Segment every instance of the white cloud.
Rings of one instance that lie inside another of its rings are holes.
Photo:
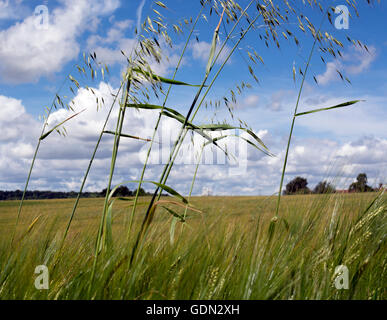
[[[13,98],[4,96],[0,96],[0,124],[1,129],[0,142],[20,141],[20,137],[24,137],[23,132],[29,128],[30,135],[31,133],[32,135],[34,131],[33,127],[30,127],[33,122],[32,118],[26,111],[21,101]]]
[[[319,102],[315,104],[308,103],[303,100],[300,112],[312,109],[326,107],[334,106],[347,101],[357,99],[364,100],[356,104],[343,108],[339,108],[334,110],[321,112],[304,116],[297,119],[297,125],[306,128],[312,132],[322,134],[327,133],[334,135],[338,138],[351,136],[372,135],[386,137],[385,114],[385,110],[384,106],[386,102],[386,98],[382,97],[364,96],[354,96],[351,98],[344,96],[328,97],[328,96],[315,93],[313,98]]]
[[[98,35],[93,35],[88,38],[87,43],[88,50],[96,53],[98,60],[111,66],[117,65],[121,65],[123,72],[126,66],[127,62],[126,57],[120,52],[123,51],[129,57],[133,50],[135,49],[138,42],[136,38],[132,37],[127,37],[128,31],[134,24],[133,20],[115,21],[107,33],[105,37]],[[173,49],[169,48],[163,39],[159,38],[159,43],[164,54],[160,64],[153,60],[149,62],[150,66],[155,73],[162,76],[166,76],[172,67],[176,66],[180,56],[176,54]]]
[[[324,85],[325,85],[334,80],[337,80],[338,75],[336,70],[338,69],[337,62],[328,62],[326,66],[326,71],[322,74],[317,76],[316,78],[319,84]]]
[[[372,63],[376,58],[376,49],[373,45],[368,47],[369,52],[359,47],[352,46],[347,53],[344,54],[342,60],[336,60],[333,62],[328,62],[326,65],[326,69],[324,73],[316,76],[316,78],[319,84],[325,85],[333,81],[336,81],[340,79],[339,75],[337,70],[341,70],[350,75],[357,75],[362,73],[368,69]]]
[[[253,95],[248,95],[243,101],[243,107],[257,107],[260,99],[258,95],[251,94]]]
[[[35,82],[41,77],[60,71],[65,64],[77,57],[80,49],[78,38],[86,29],[93,25],[98,17],[113,12],[119,5],[119,0],[99,0],[95,1],[83,0],[61,0],[62,6],[55,9],[50,13],[50,22],[47,29],[36,28],[36,18],[32,16],[27,17],[21,22],[13,25],[7,29],[0,31],[0,59],[2,63],[0,66],[0,73],[3,81],[18,83]]]
[[[344,55],[344,60],[350,64],[346,66],[345,70],[350,74],[356,75],[361,73],[365,71],[369,68],[371,64],[376,58],[376,47],[371,46],[368,48],[369,52],[368,52],[361,48],[357,47],[351,47],[351,53]]]
[[[141,27],[141,25],[142,11],[145,4],[146,0],[141,0],[141,2],[138,7],[136,11],[137,21],[136,25],[137,27],[137,32],[140,33]]]
[[[273,111],[281,111],[283,108],[283,102],[284,100],[288,101],[289,100],[284,98],[286,98],[294,92],[287,90],[280,90],[275,92],[271,95],[270,101],[267,106],[268,108],[269,109]]]
[[[64,138],[54,133],[43,140],[31,181],[31,189],[75,190],[79,187],[85,170],[112,100],[111,92],[116,90],[105,83],[101,83],[97,88],[93,88],[97,95],[104,97],[107,106],[97,111],[95,105],[95,97],[84,89],[79,90],[75,99],[75,112],[87,108],[85,112],[65,124],[69,135]],[[297,175],[306,176],[312,189],[320,180],[331,178],[336,180],[340,188],[346,187],[359,172],[367,172],[370,182],[376,184],[386,179],[387,165],[387,138],[366,137],[345,139],[342,143],[332,138],[307,139],[295,136],[291,146],[285,183]],[[263,129],[255,133],[267,143],[270,150],[278,156],[272,158],[247,145],[247,159],[238,159],[236,165],[246,162],[247,168],[238,175],[230,174],[229,165],[218,160],[217,164],[202,164],[199,169],[194,194],[200,194],[205,190],[211,190],[212,195],[231,194],[270,194],[277,191],[283,162],[286,141],[272,136],[269,130]],[[21,189],[26,177],[41,125],[26,112],[21,101],[8,97],[0,96],[0,127],[7,129],[2,131],[0,149],[0,189]],[[138,178],[142,165],[142,158],[147,149],[147,143],[131,139],[122,138],[120,146],[116,172],[113,184]],[[182,193],[188,194],[195,167],[196,161],[187,157],[197,155],[202,145],[203,139],[195,134],[193,147],[188,136],[183,146],[184,153],[172,171],[168,183]],[[112,148],[113,137],[105,134],[98,152],[86,188],[88,190],[101,190],[106,186]],[[122,132],[146,138],[151,138],[158,112],[128,110]],[[177,135],[180,124],[169,118],[163,119],[160,131],[165,133],[157,136],[153,154],[165,152],[168,156],[169,144]],[[159,164],[160,156],[155,161],[151,161],[145,179],[156,180],[164,166]],[[50,128],[73,113],[65,110],[58,110],[49,118]],[[217,150],[217,158],[221,153],[214,147],[208,147],[205,151],[205,162],[214,158],[211,149]],[[117,109],[114,109],[107,130],[113,130],[117,119]],[[223,148],[226,143],[229,147],[238,138],[227,138],[218,142]],[[238,157],[240,150],[236,149],[234,154]],[[146,190],[151,190],[151,186],[145,185]],[[247,134],[243,131],[242,136],[248,138]],[[136,188],[133,183],[130,188]],[[194,151],[188,154],[187,150]]]
[[[193,58],[196,59],[200,60],[206,63],[208,61],[211,48],[211,43],[204,41],[191,41],[190,46],[192,53]],[[217,63],[223,63],[231,51],[230,47],[226,45],[223,49],[218,58]],[[222,46],[221,44],[217,44],[216,50],[215,53],[215,57],[218,55],[219,51]],[[230,63],[231,59],[229,59],[228,63]]]
[[[29,11],[27,7],[22,4],[23,0],[0,0],[0,20],[13,20],[18,19],[25,16]]]

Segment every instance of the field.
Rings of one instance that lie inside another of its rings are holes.
[[[26,201],[21,214],[21,219],[11,248],[10,242],[19,203],[15,201],[0,201],[0,299],[259,299],[387,299],[387,267],[386,222],[387,196],[374,193],[359,194],[283,196],[278,220],[274,218],[276,197],[192,197],[192,205],[202,212],[191,211],[186,223],[178,221],[175,230],[171,230],[171,216],[166,209],[158,209],[148,232],[133,261],[129,260],[135,236],[140,226],[149,198],[141,197],[133,227],[133,235],[126,235],[130,212],[127,201],[116,201],[113,210],[112,233],[113,241],[109,248],[102,252],[98,261],[94,281],[90,282],[93,264],[94,248],[104,199],[82,199],[63,248],[59,251],[61,238],[71,211],[74,199],[58,200]],[[37,290],[34,285],[37,276],[34,272],[37,265],[47,265],[49,272],[49,290]],[[336,289],[335,284],[335,267],[345,265],[349,271],[349,289]]]

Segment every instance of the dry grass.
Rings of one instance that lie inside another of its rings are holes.
[[[27,201],[13,249],[6,247],[9,243],[8,232],[14,222],[18,203],[9,200],[0,204],[0,230],[1,244],[0,267],[3,272],[0,281],[0,299],[67,299],[90,298],[117,299],[355,299],[385,299],[386,259],[386,197],[379,199],[377,206],[365,211],[376,193],[352,195],[284,196],[282,205],[283,217],[278,220],[271,242],[269,238],[271,221],[276,203],[276,197],[192,197],[192,203],[204,212],[191,218],[183,228],[181,223],[177,226],[174,244],[170,243],[169,231],[171,218],[167,212],[158,211],[134,265],[128,266],[128,249],[134,244],[125,242],[128,220],[126,202],[117,202],[113,214],[113,231],[114,246],[102,254],[96,269],[95,282],[89,296],[88,285],[93,263],[94,243],[104,199],[80,199],[79,214],[75,217],[60,257],[56,256],[59,241],[72,207],[72,200]],[[350,290],[337,290],[331,285],[334,267],[340,264],[346,264],[350,271],[350,278],[354,285]],[[39,291],[34,288],[34,267],[46,263],[50,271],[50,289]],[[139,229],[149,198],[143,198],[139,204],[139,214],[134,222],[134,233]],[[339,223],[337,230],[332,230],[332,214],[335,203],[339,204],[336,218]],[[39,220],[34,224],[27,237],[23,237],[31,223],[39,216]],[[289,225],[287,229],[281,219],[285,219]]]

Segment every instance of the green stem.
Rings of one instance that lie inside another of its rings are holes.
[[[25,197],[28,187],[32,172],[36,159],[39,149],[40,149],[41,139],[38,139],[38,143],[37,143],[32,161],[28,174],[22,197],[18,209],[17,217],[14,229],[12,233],[10,245],[12,246],[16,232],[17,227],[19,223],[20,218],[22,209],[24,203]],[[38,136],[40,137],[43,135],[46,128],[48,124],[48,120],[51,113],[55,104],[55,100],[57,99],[57,95],[56,94],[54,98],[50,108],[49,109],[44,123],[42,129],[41,134]],[[67,76],[59,88],[58,93],[59,93],[62,88],[67,80]]]
[[[213,85],[229,59],[235,50],[253,25],[259,17],[260,15],[254,18],[254,19],[240,37],[238,41],[234,46],[225,60],[215,75],[207,89],[193,114],[191,119],[190,120],[192,123],[196,115]],[[180,141],[179,146],[178,144],[177,150],[173,150],[173,152],[177,155],[178,151],[179,151],[183,141],[184,141],[185,137],[189,130],[185,130],[183,137]],[[162,183],[165,184],[168,178],[170,172],[174,163],[174,161],[172,161],[169,166],[167,173]]]
[[[295,107],[291,125],[286,151],[285,157],[283,165],[280,184],[277,201],[276,206],[275,216],[277,217],[279,213],[279,210],[284,179],[287,163],[289,152],[291,141],[295,123],[296,116],[301,96],[307,72],[309,68],[310,64],[318,38],[318,34],[321,29],[324,19],[321,23],[320,27],[315,36],[315,38],[309,56],[305,69],[302,79],[301,85],[298,94],[297,101]]]
[[[183,132],[185,129],[187,120],[192,113],[198,99],[212,68],[215,64],[217,59],[222,51],[219,51],[210,68],[209,72],[206,72],[205,76],[199,89],[193,101],[186,117],[186,121],[182,126],[178,135],[178,137],[174,144],[167,163],[164,169],[160,178],[159,182],[163,184],[167,181],[168,177],[173,165],[172,159],[173,159],[176,151],[177,153],[186,135],[187,131],[183,134]],[[161,196],[161,192],[159,187],[157,187],[148,206],[141,228],[138,234],[137,239],[133,248],[131,256],[130,263],[132,263],[139,243],[142,239],[144,234],[144,229],[151,209],[158,195],[158,200]],[[249,25],[247,29],[243,32],[238,41],[233,48],[225,60],[212,81],[199,105],[194,112],[193,119],[200,107],[205,97],[208,93],[216,79],[222,70],[232,54],[241,41],[253,25],[260,15],[259,13]],[[247,8],[246,8],[239,18],[234,27],[230,33],[227,38],[228,40],[230,37],[232,32],[243,16]],[[252,2],[248,5],[250,6]]]
[[[161,120],[162,114],[171,90],[173,84],[170,84],[160,112],[154,129],[152,138],[147,153],[144,165],[141,174],[134,201],[130,219],[127,235],[127,241],[129,241],[131,230],[135,212],[137,206],[140,188],[141,188],[144,176],[149,159],[155,137]],[[204,4],[201,8],[191,29],[177,64],[173,75],[172,80],[174,80],[181,63],[183,57],[187,48],[191,37],[198,21],[204,8]]]
[[[66,238],[75,214],[84,187],[89,173],[94,160],[101,141],[106,127],[110,117],[118,96],[122,88],[123,84],[123,82],[116,94],[108,113],[101,131],[94,149],[86,171],[79,191],[76,199],[68,222],[62,239],[59,251],[60,252],[63,246],[64,242]]]
[[[119,144],[122,130],[123,124],[125,117],[126,106],[129,95],[130,86],[131,80],[131,71],[127,75],[127,85],[123,101],[120,105],[116,128],[113,148],[111,160],[110,170],[108,184],[105,197],[104,206],[99,228],[97,238],[95,250],[93,266],[92,270],[88,295],[90,296],[91,291],[94,280],[97,262],[100,250],[101,245],[106,232],[103,232],[105,228],[105,224],[107,211],[108,207],[109,195],[110,191],[115,168],[117,157]]]
[[[196,166],[193,178],[192,180],[190,189],[188,198],[188,202],[190,201],[193,189],[197,174],[200,163],[202,156],[205,145],[204,143],[203,145],[200,152]],[[185,222],[187,212],[188,210],[188,204],[185,209],[184,215],[183,216]]]

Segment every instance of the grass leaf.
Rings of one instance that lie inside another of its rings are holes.
[[[39,138],[39,140],[43,140],[54,131],[56,130],[62,125],[66,122],[78,115],[86,110],[87,109],[83,109],[83,110],[71,116],[60,123],[44,134]]]
[[[148,142],[152,141],[150,140],[152,139],[148,139],[135,136],[121,133],[120,136],[123,137],[131,138],[133,139],[140,140]],[[116,133],[112,131],[103,131],[103,133],[105,133],[115,135]]]
[[[176,224],[178,220],[178,218],[177,217],[173,217],[171,223],[169,233],[170,231],[170,244],[173,245],[174,241],[175,230]],[[167,209],[166,207],[165,209],[169,211],[168,207]]]
[[[154,181],[148,181],[144,180],[143,183],[151,183],[159,187],[168,193],[177,198],[181,200],[183,203],[188,204],[188,203],[187,199],[177,192],[177,191],[170,187],[164,184],[159,183]],[[112,198],[115,192],[118,188],[120,186],[124,184],[131,183],[137,183],[140,181],[136,180],[129,180],[116,185],[110,192],[109,195],[108,200],[109,202]]]
[[[190,86],[197,87],[201,85],[194,85],[179,81],[159,76],[144,70],[137,68],[133,69],[134,72],[140,73],[157,81],[159,81],[167,84],[178,85]]]
[[[305,115],[322,111],[330,110],[332,109],[344,107],[352,105],[362,101],[365,101],[363,100],[353,100],[355,101],[350,101],[337,105],[330,107],[316,109],[304,112],[298,113],[294,116],[298,117],[297,116]]]

